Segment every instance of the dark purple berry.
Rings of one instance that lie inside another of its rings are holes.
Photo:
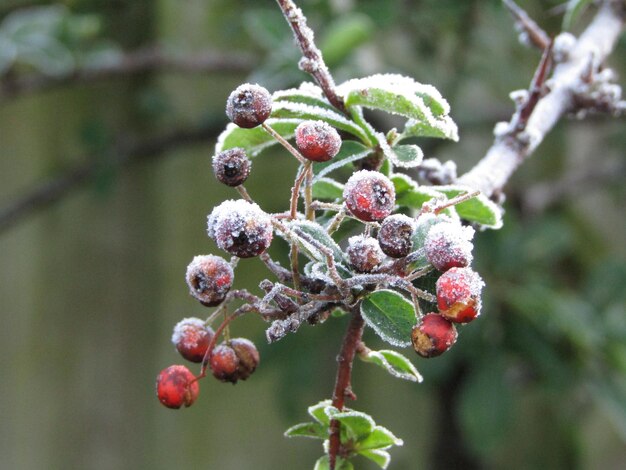
[[[270,115],[272,110],[272,97],[268,90],[258,85],[248,83],[239,86],[228,97],[226,108],[226,113],[228,117],[233,123],[242,128],[253,128],[258,126],[264,122]]]
[[[369,273],[379,266],[384,259],[384,254],[380,248],[377,240],[371,237],[355,236],[349,239],[347,253],[350,263],[354,270],[361,273]]]
[[[377,238],[381,249],[387,255],[393,258],[399,258],[406,257],[412,250],[413,245],[412,238],[414,232],[415,224],[414,219],[402,214],[394,214],[384,219],[379,230]]]
[[[239,359],[233,349],[226,344],[221,344],[214,348],[211,353],[209,363],[212,373],[216,378],[222,381],[236,383],[237,379],[237,373],[239,366]]]
[[[213,156],[212,163],[213,171],[218,181],[228,186],[235,187],[243,184],[250,174],[251,162],[242,148],[233,148],[219,153]]]
[[[219,248],[233,255],[243,258],[247,258],[257,256],[264,252],[269,246],[273,238],[272,222],[270,216],[261,210],[258,205],[242,199],[225,201],[214,209],[208,218],[207,234],[215,240]]]
[[[237,379],[246,380],[254,372],[260,361],[260,355],[254,344],[250,340],[243,338],[235,338],[230,341],[230,345],[235,352],[239,360],[239,366],[237,372]]]
[[[343,194],[347,208],[359,220],[368,222],[373,221],[380,221],[390,215],[394,208],[395,204],[395,191],[392,182],[385,176],[379,172],[366,170],[362,170],[353,174],[348,180],[344,188]]]
[[[295,138],[298,149],[303,156],[311,161],[320,162],[324,162],[330,160],[338,153],[341,146],[341,139],[337,131],[331,126],[325,122],[321,121],[304,121],[298,125],[295,131]]]
[[[227,261],[220,257],[212,255],[205,255],[201,256],[196,256],[188,266],[186,274],[186,280],[190,290],[190,294],[206,306],[214,306],[219,304],[223,301],[231,287],[233,282],[234,274],[232,267]]]

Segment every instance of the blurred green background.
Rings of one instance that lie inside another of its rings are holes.
[[[252,338],[261,350],[262,365],[251,379],[234,387],[207,378],[194,407],[176,412],[162,408],[153,394],[157,371],[180,360],[170,342],[171,328],[182,317],[208,315],[187,293],[184,270],[194,255],[219,252],[205,234],[205,217],[214,205],[238,194],[216,183],[208,167],[216,136],[227,123],[223,112],[226,95],[242,81],[257,81],[273,91],[308,79],[296,67],[299,54],[273,0],[69,0],[65,2],[2,0],[0,14],[0,468],[13,469],[240,469],[311,468],[322,449],[317,441],[284,439],[283,430],[306,419],[306,407],[330,396],[345,319],[335,319],[267,346],[262,322],[254,317],[234,323],[233,334]],[[441,358],[425,361],[406,350],[426,379],[423,384],[400,383],[372,365],[356,362],[354,388],[359,398],[354,405],[403,438],[406,445],[392,451],[392,468],[619,469],[626,463],[626,231],[624,220],[625,121],[596,118],[561,123],[517,174],[508,186],[504,229],[476,234],[475,266],[487,282],[483,316],[461,333],[457,346]],[[461,142],[423,141],[427,157],[456,160],[461,172],[477,161],[491,144],[493,123],[511,116],[510,90],[528,87],[539,53],[519,45],[510,17],[496,0],[301,0],[337,81],[378,72],[399,72],[436,86],[449,101],[460,130]],[[295,164],[281,152],[264,154],[254,161],[248,190],[266,211],[285,210]],[[553,10],[561,1],[531,0],[519,2],[552,34],[558,33],[562,16]],[[267,274],[258,260],[243,260],[236,274],[236,286],[254,289]],[[609,64],[626,76],[626,42],[623,37]],[[370,347],[383,347],[370,330],[365,338]],[[372,117],[383,129],[395,125],[376,114]],[[368,462],[357,462],[357,468],[376,468]],[[282,247],[278,242],[271,249],[279,258]],[[579,31],[589,15],[584,15],[573,31]]]

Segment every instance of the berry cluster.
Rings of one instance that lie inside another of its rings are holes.
[[[482,279],[471,268],[474,230],[452,217],[441,213],[451,202],[438,206],[436,201],[425,205],[417,217],[393,213],[396,208],[396,191],[390,178],[377,171],[361,170],[352,174],[344,185],[342,204],[322,204],[312,198],[312,163],[332,161],[343,144],[338,132],[326,122],[302,120],[294,131],[295,149],[265,123],[272,112],[272,96],[261,86],[246,84],[237,88],[227,99],[226,113],[234,124],[245,129],[260,126],[296,156],[302,165],[294,182],[289,213],[268,214],[254,202],[243,186],[250,174],[251,164],[244,148],[235,147],[220,151],[212,159],[213,172],[218,181],[237,190],[243,198],[224,201],[211,211],[207,219],[207,233],[220,249],[233,256],[230,261],[215,255],[195,256],[188,266],[186,276],[190,294],[204,306],[218,308],[205,320],[187,317],[175,326],[171,341],[184,359],[203,365],[200,374],[195,376],[183,365],[173,365],[162,371],[157,378],[157,395],[162,404],[171,408],[189,406],[196,400],[199,390],[198,381],[210,371],[220,381],[234,383],[248,379],[258,366],[260,357],[253,343],[243,338],[229,338],[229,322],[245,313],[256,313],[272,324],[267,332],[268,340],[274,341],[297,329],[304,320],[312,324],[324,321],[334,308],[351,309],[366,293],[387,287],[405,292],[413,300],[417,319],[410,338],[416,352],[423,357],[438,356],[450,348],[458,338],[455,324],[468,323],[480,314]],[[239,259],[259,257],[281,283],[265,280],[260,285],[266,294],[260,298],[244,290],[232,290],[235,266]],[[336,257],[329,245],[310,233],[324,230],[329,238],[346,216],[355,219],[364,226],[363,232],[350,237],[341,256]],[[272,260],[267,252],[276,232],[291,244],[291,266],[288,270]],[[435,296],[417,287],[420,277],[435,270],[439,272]],[[336,216],[324,226],[315,219],[317,209],[336,211]],[[436,304],[438,311],[421,316],[419,300]],[[302,270],[298,264],[299,249],[311,256],[311,262]],[[210,326],[222,313],[224,319],[215,330]],[[245,301],[237,309],[229,310],[234,300]],[[297,210],[300,197],[305,200],[304,213]],[[429,267],[415,267],[419,260],[426,260]],[[319,263],[319,255],[327,262]]]

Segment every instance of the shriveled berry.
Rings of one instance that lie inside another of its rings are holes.
[[[412,238],[414,232],[415,224],[414,219],[402,214],[394,214],[384,219],[382,223],[377,237],[380,247],[385,254],[393,258],[401,258],[407,256],[412,250],[413,245]]]
[[[441,275],[436,283],[437,304],[441,315],[453,322],[460,323],[466,323],[471,321],[480,314],[481,304],[481,293],[484,283],[480,275],[470,268],[459,268],[453,267]]]
[[[172,336],[172,342],[180,354],[186,359],[192,362],[198,363],[202,361],[207,350],[210,342],[214,335],[213,329],[205,325],[204,321],[198,318],[191,317],[183,319],[175,325]]]
[[[347,254],[351,265],[357,272],[368,273],[378,267],[385,257],[379,245],[377,240],[371,237],[365,237],[360,235],[351,237],[348,242]]]
[[[208,218],[208,225],[207,232],[216,242],[219,248],[233,255],[243,258],[258,256],[268,248],[272,240],[273,235],[271,218],[256,205],[245,200],[230,200],[224,202],[215,208]]]
[[[303,156],[310,160],[318,162],[324,162],[330,160],[338,153],[341,146],[341,139],[337,131],[327,123],[322,121],[304,121],[298,125],[295,131],[295,138],[298,149]]]
[[[218,181],[228,186],[235,187],[243,184],[250,174],[251,162],[242,148],[233,148],[220,152],[213,156],[212,163],[213,171]]]
[[[470,227],[464,227],[458,222],[452,221],[447,223],[440,223],[433,226],[429,231],[426,237],[424,245],[426,256],[429,261],[434,267],[440,271],[446,271],[453,267],[464,267],[469,265],[473,258],[472,254],[473,246],[471,240],[474,234],[474,229]]]
[[[361,170],[353,174],[346,183],[343,194],[347,208],[354,216],[362,221],[380,221],[390,215],[394,208],[395,202],[395,191],[392,182],[385,176],[379,172],[366,170]]]
[[[236,383],[238,378],[239,360],[238,356],[232,348],[226,344],[221,344],[214,348],[211,353],[209,363],[213,376],[222,381]]]
[[[190,290],[190,294],[206,306],[215,306],[221,303],[232,286],[234,275],[233,269],[227,261],[220,257],[212,255],[201,255],[193,258],[192,262],[188,265],[186,275],[186,281]]]
[[[455,327],[450,321],[435,313],[429,313],[423,317],[420,323],[413,328],[411,337],[413,346],[416,352],[422,357],[429,358],[439,356],[449,349],[455,342],[457,338],[457,332]]]
[[[264,122],[270,115],[272,110],[272,97],[268,90],[256,84],[251,84],[247,83],[239,86],[230,94],[227,100],[226,113],[229,119],[238,126],[242,128],[253,128],[258,126]]]
[[[237,379],[245,380],[254,372],[260,361],[260,355],[254,344],[249,340],[245,338],[235,338],[230,340],[230,345],[235,352],[239,360],[239,364],[237,372]]]
[[[199,385],[194,376],[185,365],[173,365],[161,371],[157,377],[156,386],[157,397],[162,404],[169,408],[177,409],[184,405],[186,407],[191,406],[197,398],[199,393]]]

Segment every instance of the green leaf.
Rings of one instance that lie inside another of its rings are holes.
[[[343,198],[343,192],[344,186],[336,181],[329,178],[319,178],[313,185],[312,192],[313,190],[313,197],[317,199],[334,200]]]
[[[362,141],[367,142],[368,138],[364,131],[357,125],[336,111],[330,110],[326,108],[303,103],[292,102],[288,101],[278,101],[273,104],[271,118],[286,119],[319,120],[326,122],[336,128],[347,132],[357,137]]]
[[[355,13],[347,15],[343,15],[329,25],[324,31],[324,35],[320,43],[320,48],[326,63],[330,68],[340,63],[359,46],[371,39],[374,29],[372,21],[367,15],[359,13]]]
[[[416,145],[397,145],[391,149],[395,156],[392,160],[393,165],[403,168],[412,168],[420,165],[423,159],[424,154],[421,148]]]
[[[379,290],[370,294],[364,298],[361,304],[361,313],[366,322],[382,339],[391,344],[398,347],[406,347],[410,345],[411,332],[413,327],[416,323],[416,313],[413,304],[400,294],[390,290]]]
[[[215,150],[216,153],[235,147],[240,147],[247,151],[248,157],[255,157],[263,150],[278,143],[274,138],[270,135],[260,126],[250,129],[243,129],[230,122],[218,138]],[[279,134],[286,139],[293,137],[295,129],[302,120],[298,119],[277,119],[270,118],[265,122]]]
[[[283,102],[300,103],[323,108],[336,112],[336,110],[323,94],[321,88],[309,82],[302,82],[299,87],[285,90],[280,90],[273,93],[272,98],[274,102]]]
[[[320,402],[315,405],[310,406],[308,409],[308,414],[321,424],[327,427],[330,423],[330,419],[324,410],[332,405],[332,401],[328,399]]]
[[[308,422],[306,423],[300,423],[291,427],[284,433],[285,437],[306,437],[320,439],[328,439],[328,427],[322,424],[315,422]]]
[[[410,176],[400,173],[394,174],[389,177],[394,185],[394,187],[396,194],[396,199],[398,199],[405,193],[411,190],[417,189],[418,185]]]
[[[350,80],[342,84],[337,88],[338,94],[344,98],[346,106],[361,106],[378,109],[394,114],[398,114],[416,120],[415,132],[423,136],[445,137],[458,141],[457,128],[453,121],[447,116],[450,110],[448,104],[435,87],[419,83],[410,78],[395,74],[379,74],[360,79]]]
[[[479,195],[454,206],[457,213],[463,219],[480,224],[485,227],[496,229],[501,228],[503,223],[502,218],[502,211],[494,202],[490,200],[483,194]],[[437,190],[444,194],[450,199],[458,195],[472,191],[470,187],[456,186],[436,186]]]
[[[594,0],[568,0],[566,10],[563,20],[563,30],[570,30],[577,18],[582,14],[583,10],[587,8],[592,2]]]
[[[396,198],[396,205],[407,207],[413,209],[420,210],[425,202],[438,197],[443,198],[443,194],[432,188],[427,186],[419,186],[415,185],[404,191],[400,196]]]
[[[389,350],[382,350],[378,351],[369,351],[366,356],[362,357],[363,360],[380,366],[386,370],[395,377],[415,382],[421,382],[423,379],[410,360],[398,352]]]
[[[389,430],[381,426],[375,426],[371,433],[357,443],[356,447],[357,451],[379,449],[385,450],[392,446],[401,446],[404,444],[403,440],[398,438]]]
[[[326,162],[313,163],[314,182],[317,181],[324,176],[337,169],[368,156],[373,150],[355,141],[343,141],[339,152],[334,158]]]
[[[455,141],[455,142],[459,140],[457,127],[451,117],[447,116],[437,116],[432,121],[426,122],[414,119],[410,119],[405,123],[405,127],[402,133],[398,137],[398,141],[411,137],[429,137],[449,139]]]
[[[359,452],[359,454],[371,460],[377,464],[383,470],[387,468],[391,458],[389,453],[383,450],[365,450]]]
[[[335,468],[335,470],[355,470],[351,462],[340,457],[337,457]],[[328,456],[324,456],[317,460],[315,465],[314,470],[330,470],[330,464]]]
[[[328,248],[332,251],[334,259],[339,263],[343,262],[344,258],[343,252],[339,246],[326,231],[325,229],[315,222],[302,220],[290,222],[288,225],[293,229],[296,229],[308,235],[324,246]],[[317,261],[326,262],[326,257],[322,256],[323,257]]]
[[[331,419],[338,420],[342,425],[346,427],[349,436],[355,440],[360,441],[364,439],[371,434],[375,427],[375,423],[372,417],[365,413],[351,410],[349,411],[339,411],[335,408],[329,406],[325,411]]]

